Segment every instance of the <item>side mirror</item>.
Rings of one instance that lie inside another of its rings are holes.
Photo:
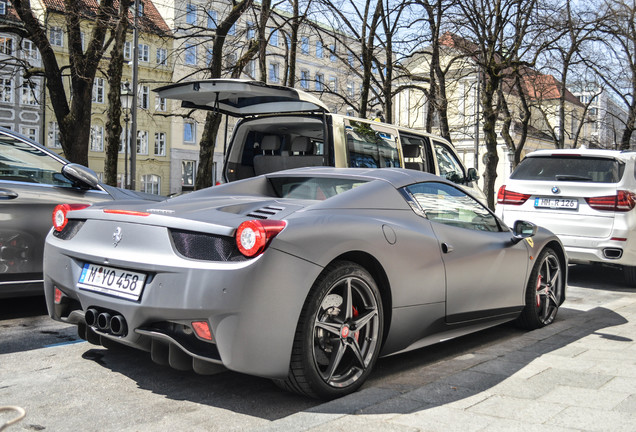
[[[477,181],[480,178],[476,169],[474,168],[468,168],[467,172],[466,181],[469,182]]]
[[[519,220],[514,223],[513,230],[513,236],[514,234],[513,240],[516,242],[520,241],[526,238],[533,237],[537,232],[537,226],[531,222]]]
[[[96,173],[92,170],[82,165],[71,163],[62,167],[62,174],[75,185],[84,189],[97,189],[99,181]]]

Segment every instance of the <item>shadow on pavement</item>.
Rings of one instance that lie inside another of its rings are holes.
[[[546,328],[528,332],[509,325],[502,325],[470,335],[402,354],[380,359],[371,377],[361,391],[335,401],[325,403],[284,392],[268,380],[227,371],[211,376],[201,376],[191,372],[182,372],[152,363],[150,354],[126,348],[114,349],[93,348],[85,352],[83,357],[135,380],[139,388],[176,400],[185,400],[270,420],[276,420],[302,411],[318,413],[340,413],[356,405],[359,413],[370,414],[390,413],[405,414],[422,409],[422,404],[433,407],[467,398],[494,387],[519,371],[544,354],[556,351],[591,334],[621,342],[631,342],[631,340],[604,332],[606,328],[627,323],[626,319],[612,310],[597,306],[587,310],[569,309],[566,302],[554,323]],[[585,289],[614,291],[632,289],[621,284],[622,276],[613,272],[601,273],[595,268],[574,266],[571,270],[571,282]],[[409,399],[418,403],[417,407],[403,403],[407,394]],[[367,396],[374,393],[381,396],[381,401]],[[365,406],[373,407],[372,411],[364,410]],[[391,398],[401,403],[389,403]]]

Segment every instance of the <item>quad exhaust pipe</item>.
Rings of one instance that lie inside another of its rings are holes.
[[[119,314],[110,315],[112,314],[108,312],[101,312],[94,308],[90,308],[85,311],[85,321],[87,326],[95,328],[103,332],[118,336],[126,335],[127,330],[127,324],[125,318]]]

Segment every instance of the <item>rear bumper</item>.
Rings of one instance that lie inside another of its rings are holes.
[[[300,312],[308,291],[322,268],[316,265],[272,248],[260,257],[247,263],[224,265],[184,259],[173,256],[159,264],[144,263],[141,256],[136,263],[115,258],[116,254],[108,258],[110,266],[151,274],[139,301],[129,301],[78,288],[77,283],[83,262],[103,262],[103,257],[89,256],[69,251],[63,241],[49,237],[45,249],[45,269],[44,288],[48,310],[53,319],[78,325],[88,341],[99,343],[110,340],[142,350],[151,351],[153,360],[163,364],[161,357],[169,359],[169,364],[180,369],[189,362],[197,371],[203,363],[217,363],[236,371],[271,378],[284,378],[288,372],[292,345]],[[86,312],[90,307],[101,313],[117,314],[125,319],[128,332],[119,336],[86,325]],[[207,321],[214,338],[214,344],[196,338],[188,327],[194,321]],[[54,288],[59,288],[65,295],[64,300],[69,306],[65,310],[54,302]]]
[[[578,263],[584,263],[593,262],[623,265],[632,265],[636,264],[636,252],[634,249],[634,240],[629,238],[625,241],[612,240],[612,238],[601,239],[569,236],[559,236],[565,247],[568,256],[569,262]]]

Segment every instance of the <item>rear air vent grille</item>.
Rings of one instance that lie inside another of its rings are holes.
[[[180,255],[190,259],[221,262],[228,261],[232,262],[237,261],[243,261],[247,259],[239,252],[233,237],[229,237],[210,234],[187,231],[183,230],[171,229],[170,232],[174,246]]]
[[[256,218],[261,219],[268,219],[274,216],[285,209],[284,207],[272,206],[267,206],[260,208],[251,212],[247,214],[247,216]]]

